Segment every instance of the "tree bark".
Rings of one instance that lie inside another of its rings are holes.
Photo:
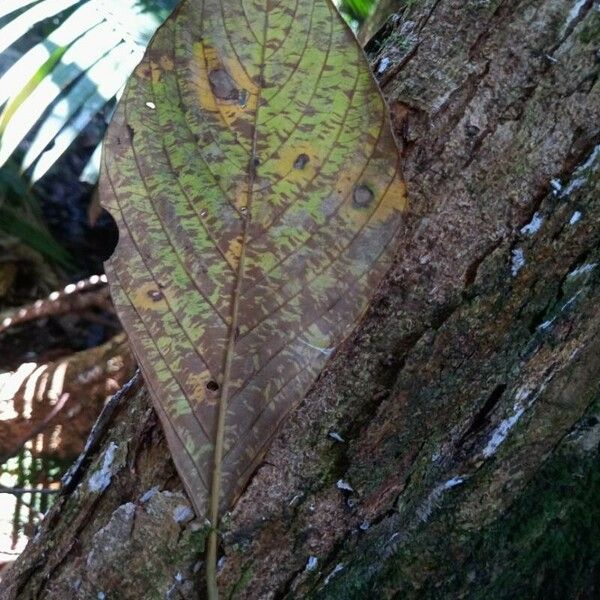
[[[420,0],[387,26],[371,59],[388,100],[402,155],[412,210],[398,243],[397,261],[354,336],[344,345],[282,430],[239,501],[225,519],[218,581],[223,598],[594,598],[600,593],[599,476],[600,406],[600,184],[599,11],[592,0]],[[143,385],[136,380],[112,405],[110,426],[100,427],[42,527],[2,583],[1,598],[151,599],[203,597],[202,552],[207,531],[203,518],[194,518]]]

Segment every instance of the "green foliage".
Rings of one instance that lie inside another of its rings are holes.
[[[341,12],[351,20],[355,21],[359,24],[363,22],[370,14],[377,2],[377,0],[341,0],[339,3],[339,8]]]
[[[49,170],[97,114],[110,118],[110,106],[121,93],[128,76],[141,57],[154,31],[177,4],[177,0],[5,0],[0,7],[0,53],[31,35],[32,26],[47,35],[25,53],[0,78],[0,138],[0,167],[8,161],[31,132],[33,137],[22,159],[21,169],[29,171],[32,181],[38,180]],[[98,148],[84,172],[84,180],[92,182],[96,180],[100,153]]]
[[[37,202],[14,162],[9,160],[0,170],[0,235],[13,237],[30,247],[61,266],[68,269],[73,267],[73,261],[69,253],[60,246],[44,226],[42,215]]]

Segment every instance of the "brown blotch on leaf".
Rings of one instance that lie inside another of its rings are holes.
[[[210,71],[208,77],[212,91],[216,98],[223,100],[231,100],[238,101],[240,93],[233,80],[226,70],[220,68]]]
[[[353,194],[353,206],[356,208],[368,208],[372,203],[374,199],[374,195],[372,191],[368,186],[362,184],[355,187]]]
[[[161,300],[163,297],[162,291],[158,290],[150,290],[152,291],[148,291],[148,294],[149,298],[156,302]]]
[[[293,164],[294,169],[303,169],[310,160],[309,156],[305,153],[301,153],[296,159]]]
[[[213,380],[212,380],[208,382],[206,386],[209,391],[217,391],[219,388],[219,386],[217,382]]]

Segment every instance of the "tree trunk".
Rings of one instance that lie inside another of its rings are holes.
[[[600,14],[593,0],[419,0],[384,29],[372,61],[388,100],[401,149],[412,211],[398,240],[397,261],[356,333],[338,352],[312,390],[284,426],[238,503],[224,520],[219,577],[222,598],[591,598],[600,595],[600,473],[598,466],[600,431],[600,227],[599,74]],[[1,598],[151,599],[204,597],[202,559],[206,525],[193,516],[142,382],[137,380],[114,401],[52,511],[2,584]]]

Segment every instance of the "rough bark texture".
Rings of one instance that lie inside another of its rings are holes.
[[[592,1],[423,0],[388,27],[373,66],[380,74],[401,144],[413,212],[399,241],[397,262],[356,334],[338,354],[278,437],[224,526],[220,578],[223,598],[592,598],[600,594],[599,476],[600,406],[600,230],[599,73],[600,13]],[[138,599],[202,597],[202,553],[206,531],[202,520],[193,518],[144,388],[137,383],[123,394],[109,425],[88,452],[37,535],[1,586],[2,598],[79,598]]]

